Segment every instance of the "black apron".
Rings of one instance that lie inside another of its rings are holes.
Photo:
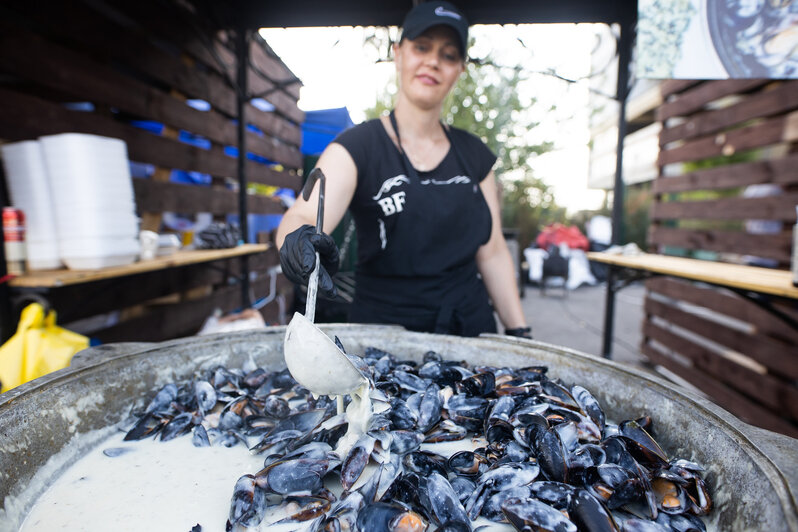
[[[479,177],[471,173],[451,131],[444,127],[450,146],[449,152],[436,170],[419,174],[412,165],[403,150],[397,150],[391,141],[394,153],[386,153],[386,157],[399,157],[404,173],[385,179],[371,199],[379,206],[370,211],[370,216],[355,216],[360,242],[361,232],[371,238],[366,244],[374,248],[374,240],[378,241],[378,249],[369,251],[366,257],[361,254],[356,274],[356,293],[350,312],[350,321],[361,323],[384,323],[399,324],[410,330],[467,336],[475,336],[483,332],[496,332],[495,319],[484,284],[479,276],[475,258],[476,250],[489,239],[491,228],[490,212],[479,187]],[[362,224],[374,223],[375,213],[379,230],[361,231]],[[399,131],[392,111],[390,118],[398,140]]]

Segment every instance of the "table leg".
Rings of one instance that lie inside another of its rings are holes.
[[[607,271],[606,286],[606,293],[602,349],[602,356],[607,359],[611,359],[614,322],[615,285],[616,267],[610,264]]]

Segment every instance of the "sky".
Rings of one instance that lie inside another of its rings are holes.
[[[509,66],[522,65],[527,79],[518,87],[522,101],[537,101],[526,110],[539,125],[527,134],[530,142],[554,141],[555,149],[530,161],[534,174],[552,187],[557,203],[572,213],[579,210],[599,208],[604,197],[604,192],[587,188],[590,135],[588,125],[588,84],[586,80],[570,83],[544,72],[553,71],[559,76],[570,79],[584,78],[591,70],[591,51],[596,44],[597,34],[607,34],[606,26],[587,24],[536,24],[538,25],[472,26],[470,32],[476,41],[469,51],[470,56],[480,58],[489,55],[496,64]],[[374,47],[364,44],[366,37],[384,28],[332,27],[328,28],[266,28],[261,30],[261,35],[283,61],[303,82],[298,105],[303,111],[346,107],[355,123],[365,120],[364,110],[373,106],[377,98],[393,81],[394,65]],[[394,38],[398,32],[397,28],[389,28]]]

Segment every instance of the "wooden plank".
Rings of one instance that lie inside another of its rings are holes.
[[[657,111],[657,120],[663,121],[676,116],[684,116],[701,109],[708,104],[723,97],[749,91],[765,84],[769,80],[757,79],[745,79],[741,80],[727,80],[707,81],[682,93],[671,101],[666,101]]]
[[[139,208],[140,220],[140,230],[147,230],[155,232],[160,232],[162,223],[163,213],[159,212],[148,211],[147,209]],[[155,167],[154,171],[150,179],[160,182],[169,182],[171,178],[171,173],[172,169],[161,167]],[[160,135],[172,139],[177,139],[179,136],[179,131],[172,127],[165,125]],[[178,97],[182,95],[173,89],[173,96]]]
[[[147,313],[140,317],[128,320],[93,334],[97,338],[104,343],[131,341],[160,341],[195,334],[207,318],[218,308],[225,313],[233,311],[241,306],[241,291],[238,284],[219,288],[207,297],[179,303],[148,308]],[[257,293],[269,292],[268,280],[263,279],[252,283],[253,290]]]
[[[132,2],[125,0],[105,0],[107,4],[128,17],[133,22],[169,42],[173,42],[210,68],[222,74],[228,79],[235,80],[235,58],[231,51],[218,41],[215,29],[202,26],[201,22],[192,15],[171,2],[152,2],[148,1]],[[277,91],[266,99],[275,106],[277,112],[298,124],[304,122],[304,113],[298,109],[295,99],[281,91]],[[257,75],[250,75],[248,89],[251,95],[265,92],[276,87],[273,82]],[[187,21],[194,19],[193,24]]]
[[[222,260],[163,269],[80,284],[51,288],[46,297],[57,311],[59,322],[67,325],[73,321],[144,303],[154,299],[173,294],[179,294],[204,286],[214,286],[226,283],[229,277],[239,276],[241,272],[239,260],[224,259]],[[249,256],[248,263],[250,273],[264,275],[265,270],[280,262],[275,249],[271,248],[265,252]],[[283,276],[278,276],[278,283],[282,280],[290,284]]]
[[[653,362],[670,370],[694,385],[711,397],[718,405],[747,422],[757,426],[793,437],[798,437],[798,427],[769,410],[749,400],[721,383],[698,372],[694,368],[683,365],[649,345],[643,345],[642,350],[643,354]]]
[[[674,141],[685,140],[717,132],[749,120],[783,114],[798,108],[798,81],[786,81],[769,90],[764,90],[746,97],[738,103],[725,108],[698,113],[691,116],[687,121],[672,127],[663,128],[659,140],[660,146],[664,146]]]
[[[783,158],[733,164],[696,171],[676,176],[661,176],[654,181],[652,191],[656,194],[661,194],[697,190],[712,190],[743,187],[748,185],[770,183],[782,185],[798,185],[798,174],[795,170],[798,166],[798,153],[788,155]]]
[[[137,274],[50,289],[47,297],[53,308],[57,310],[59,323],[66,323],[140,304],[156,298],[171,294],[184,292],[202,286],[222,284],[226,281],[226,274],[220,269],[233,261],[226,260],[174,268],[169,268]]]
[[[168,256],[155,258],[151,260],[137,262],[127,265],[110,267],[94,270],[62,270],[34,271],[22,276],[16,276],[9,281],[9,285],[16,288],[39,288],[56,287],[86,283],[169,268],[173,268],[255,254],[263,253],[269,249],[269,244],[243,244],[234,248],[213,250],[196,250],[180,251]]]
[[[302,83],[266,42],[260,34],[256,32],[251,37],[249,53],[250,57],[250,66],[254,73],[274,83],[274,91],[280,91],[286,93],[295,102],[299,100]],[[225,47],[225,62],[229,65],[234,65],[235,48],[231,32],[221,31],[217,33],[217,40]]]
[[[304,113],[297,108],[297,101],[299,96],[298,87],[295,93],[284,90],[285,85],[294,85],[298,78],[281,62],[272,61],[265,55],[264,50],[256,41],[263,42],[259,35],[253,34],[250,44],[248,87],[251,97],[258,97],[263,98],[274,105],[277,112],[298,123],[304,122]],[[236,62],[234,46],[229,33],[223,31],[217,33],[217,39],[214,43],[214,49],[217,56],[221,59],[231,76],[235,75]]]
[[[146,84],[117,72],[88,58],[19,28],[0,22],[0,67],[11,73],[86,100],[104,103],[139,116],[152,119],[199,134],[222,144],[236,144],[236,128],[229,120],[214,113],[207,113],[193,109],[182,102]]]
[[[232,121],[213,110],[205,112],[197,110],[163,92],[69,50],[49,42],[38,36],[0,21],[0,67],[22,77],[52,88],[72,94],[77,98],[100,102],[138,116],[149,118],[198,134],[221,144],[237,145],[237,129]],[[253,132],[249,132],[247,138],[248,150],[292,168],[301,168],[302,158],[298,148],[271,142]]]
[[[149,212],[162,212],[166,211],[188,213],[208,212],[219,215],[237,213],[239,197],[237,192],[216,187],[207,187],[175,183],[165,183],[147,179],[133,179],[136,205],[139,209]],[[258,214],[282,214],[285,210],[278,199],[265,196],[247,195],[247,208],[249,213]]]
[[[667,79],[669,80],[662,80],[660,86],[660,90],[663,100],[677,93],[682,92],[687,89],[702,82],[701,80]]]
[[[791,271],[781,270],[686,258],[652,254],[645,254],[629,256],[598,252],[588,252],[587,256],[589,260],[637,270],[646,271],[738,289],[779,296],[792,299],[798,299],[798,287],[792,286]]]
[[[287,321],[290,321],[292,315],[285,310],[281,310],[281,304],[284,308],[289,305],[293,298],[293,284],[284,279],[278,281],[277,290],[278,293],[274,300],[259,310],[268,326],[285,325]]]
[[[792,379],[798,378],[798,364],[795,357],[785,356],[785,344],[765,336],[752,336],[738,330],[728,327],[717,322],[666,304],[648,297],[645,301],[644,308],[647,314],[654,315],[682,328],[742,354],[767,367],[771,371]]]
[[[257,70],[252,69],[252,57],[250,57],[250,71],[248,77],[248,89],[251,96],[256,97],[265,94],[264,98],[275,106],[277,112],[300,124],[304,119],[304,113],[297,108],[297,99],[281,90],[279,83],[284,80],[280,79],[276,82]],[[225,70],[231,78],[235,78],[236,66],[236,59],[232,42],[226,32],[217,32],[212,44],[214,55],[221,60]],[[229,47],[222,42],[220,36],[231,42]],[[250,43],[250,53],[252,48]],[[220,61],[216,61],[218,65]]]
[[[205,150],[174,140],[157,136],[143,130],[94,113],[71,111],[57,104],[32,96],[0,88],[0,137],[10,141],[34,138],[39,136],[67,132],[87,133],[122,139],[126,142],[129,158],[134,161],[145,162],[160,166],[200,172],[218,176],[234,176],[237,172],[237,160],[223,153],[221,148]],[[297,188],[301,180],[298,176],[283,172],[279,172],[255,161],[247,160],[246,167],[248,181],[265,183],[283,187]]]
[[[236,115],[236,95],[234,89],[217,72],[189,66],[177,56],[169,53],[149,40],[151,36],[136,26],[122,24],[80,1],[67,3],[61,2],[54,3],[44,10],[34,3],[16,3],[13,7],[15,11],[22,12],[34,22],[39,30],[80,47],[80,51],[103,59],[107,62],[113,59],[181,91],[189,97],[207,101],[214,108],[232,118]],[[301,131],[299,126],[271,112],[265,112],[247,104],[247,115],[250,122],[265,133],[297,146],[301,145]]]
[[[646,280],[646,287],[649,291],[663,295],[667,297],[703,307],[718,313],[751,325],[755,328],[758,333],[770,336],[785,343],[787,352],[798,349],[798,331],[792,329],[782,321],[774,318],[771,313],[752,302],[738,295],[730,293],[714,287],[702,287],[688,281],[665,277],[659,277]],[[778,309],[798,321],[798,308],[790,309],[785,305],[780,305],[773,303]]]
[[[280,89],[290,95],[294,101],[298,101],[300,97],[300,90],[303,84],[300,80],[274,51],[260,34],[256,32],[253,36],[251,55],[251,60],[253,64],[260,73],[280,86]]]
[[[737,231],[703,230],[670,228],[657,225],[649,226],[648,241],[649,245],[664,245],[696,250],[703,250],[750,255],[777,260],[783,264],[789,264],[791,255],[792,235],[787,231],[777,234],[754,234]]]
[[[703,137],[689,141],[677,147],[670,149],[660,149],[657,165],[662,166],[674,163],[692,161],[723,156],[730,156],[736,153],[752,149],[776,144],[791,140],[785,138],[786,127],[790,120],[788,115],[769,119],[757,124],[708,137]]]
[[[301,127],[275,113],[267,111],[262,111],[250,104],[246,104],[245,117],[247,122],[261,130],[268,136],[272,136],[294,146],[301,147],[302,137]]]
[[[301,124],[305,119],[305,113],[299,109],[295,100],[280,90],[276,84],[266,79],[259,75],[253,73],[248,76],[249,97],[261,97],[273,105],[277,113],[297,124]]]
[[[36,3],[20,2],[14,4],[13,9],[29,18],[39,32],[71,45],[82,53],[97,57],[106,62],[114,60],[140,71],[181,91],[190,97],[204,100],[231,118],[236,115],[236,98],[234,90],[217,74],[192,67],[181,61],[178,55],[167,52],[149,40],[149,35],[134,26],[122,24],[82,1],[68,2],[54,2],[44,11]]]
[[[787,193],[776,196],[745,198],[740,197],[711,200],[657,202],[652,205],[650,215],[652,220],[676,219],[681,220],[691,219],[712,220],[769,220],[795,223],[796,218],[795,207],[798,203],[798,193]]]
[[[798,389],[778,378],[771,375],[759,373],[732,360],[695,343],[691,340],[648,320],[644,323],[643,332],[644,336],[659,343],[691,360],[695,369],[701,371],[746,395],[754,401],[781,413],[786,416],[798,421]]]
[[[123,19],[125,24],[139,27],[161,40],[171,44],[176,48],[188,51],[208,68],[231,80],[235,78],[234,72],[228,70],[227,66],[214,56],[214,50],[211,45],[216,39],[216,29],[209,26],[206,21],[173,2],[169,1],[160,2],[149,0],[144,0],[137,2],[128,2],[124,0],[103,0],[104,8],[113,11],[116,18]]]

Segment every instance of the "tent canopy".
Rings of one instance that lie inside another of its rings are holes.
[[[320,155],[326,146],[334,139],[337,134],[353,125],[353,122],[346,107],[338,108],[306,111],[305,116],[305,120],[302,124],[302,143],[301,150],[304,155]]]

